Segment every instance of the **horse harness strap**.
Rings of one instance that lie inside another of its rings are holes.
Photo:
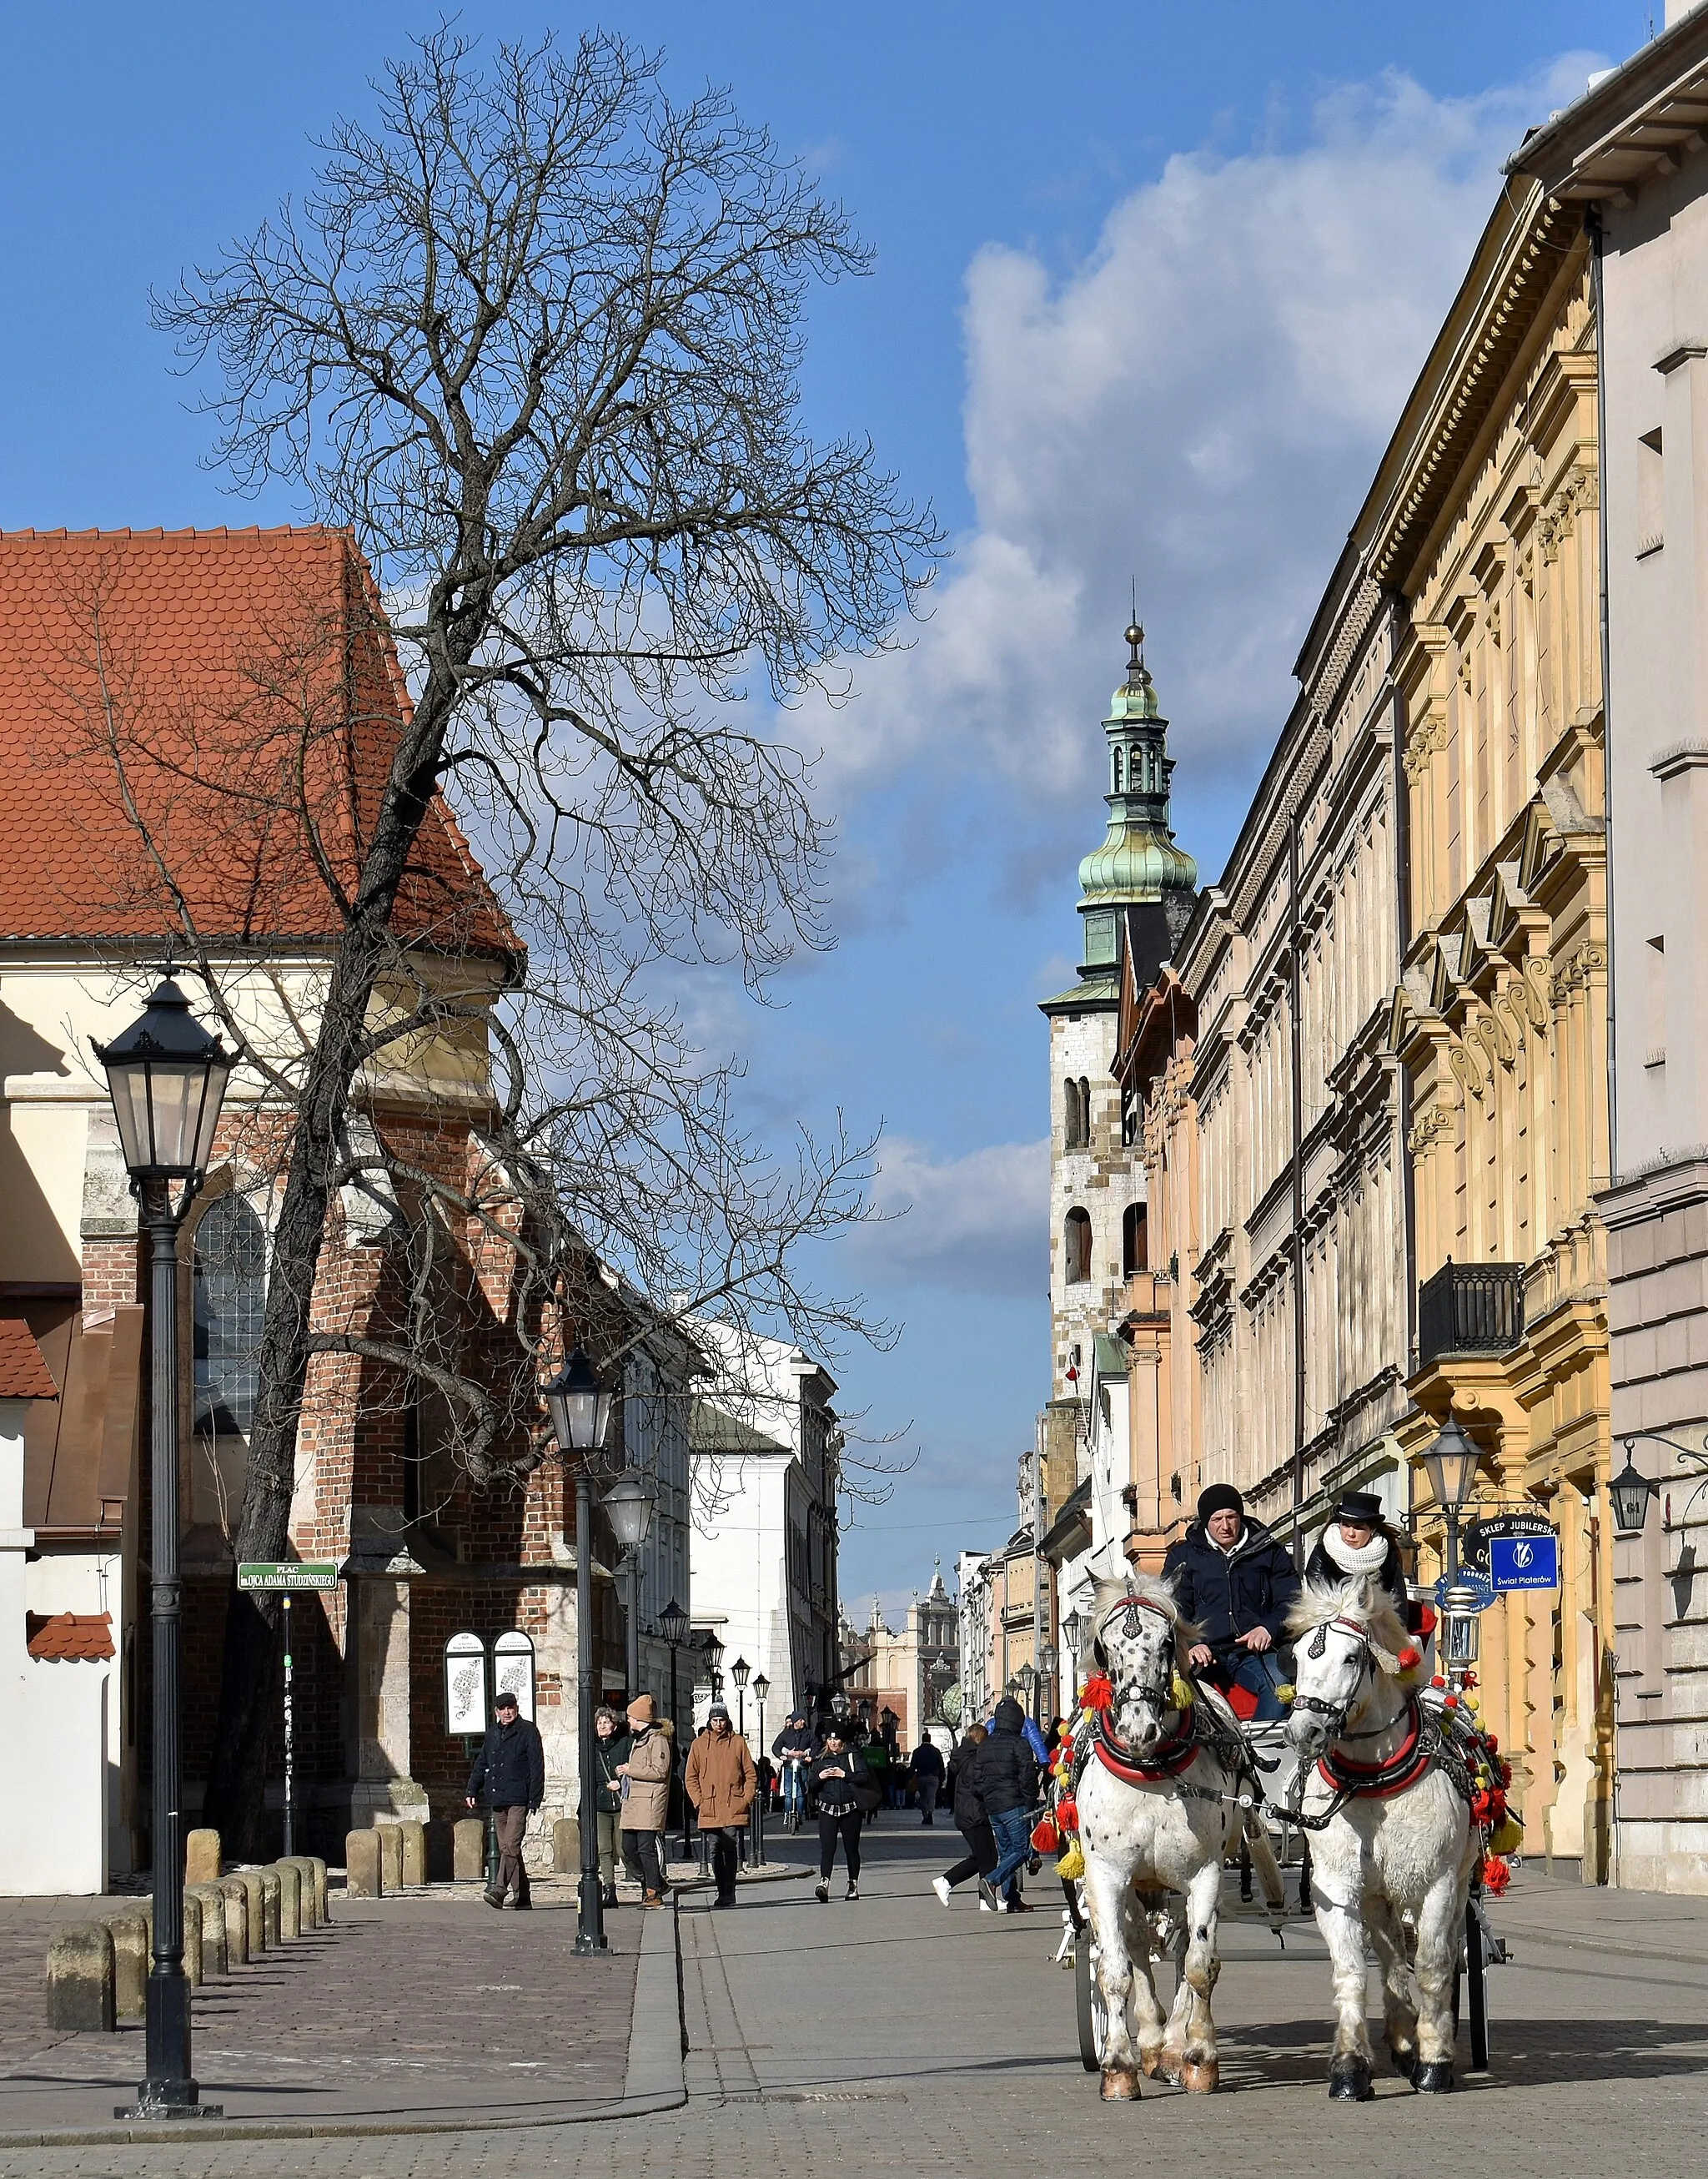
[[[1318,1759],[1317,1772],[1332,1788],[1352,1797],[1382,1799],[1399,1794],[1415,1781],[1436,1759],[1437,1750],[1425,1730],[1419,1704],[1415,1697],[1408,1699],[1404,1716],[1408,1729],[1403,1743],[1391,1756],[1374,1765],[1357,1763],[1337,1754],[1332,1747]]]
[[[1136,1756],[1110,1732],[1106,1720],[1099,1715],[1092,1745],[1098,1759],[1116,1776],[1130,1784],[1149,1784],[1175,1777],[1191,1765],[1198,1752],[1199,1743],[1196,1726],[1196,1705],[1181,1712],[1177,1731],[1142,1760]]]

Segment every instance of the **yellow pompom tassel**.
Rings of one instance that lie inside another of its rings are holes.
[[[1057,1863],[1057,1874],[1063,1880],[1072,1881],[1082,1876],[1085,1870],[1085,1860],[1083,1852],[1078,1841],[1075,1840],[1059,1857]]]
[[[1291,1684],[1284,1684],[1277,1687],[1275,1690],[1277,1699],[1284,1704],[1290,1704],[1295,1698],[1296,1690]]]
[[[1492,1853],[1505,1856],[1517,1852],[1523,1847],[1524,1826],[1516,1817],[1509,1816],[1490,1834],[1488,1850]]]
[[[1172,1677],[1171,1699],[1176,1710],[1184,1710],[1192,1706],[1196,1693],[1190,1683],[1177,1671]]]
[[[1481,1698],[1474,1693],[1467,1695],[1465,1700],[1468,1707],[1474,1713],[1481,1710]]]

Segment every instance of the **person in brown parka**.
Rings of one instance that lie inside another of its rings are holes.
[[[685,1775],[685,1790],[697,1813],[702,1832],[713,1835],[712,1869],[716,1885],[714,1905],[724,1908],[735,1902],[739,1837],[757,1792],[758,1778],[752,1755],[744,1737],[733,1732],[728,1709],[720,1702],[714,1702],[709,1711],[707,1730],[697,1738],[689,1755]]]

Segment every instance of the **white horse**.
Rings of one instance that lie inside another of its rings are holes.
[[[1377,1585],[1362,1577],[1329,1592],[1306,1588],[1289,1622],[1297,1644],[1289,1738],[1310,1764],[1300,1813],[1311,1832],[1316,1918],[1330,1954],[1337,2018],[1330,2066],[1330,2097],[1361,2102],[1372,2097],[1371,2048],[1366,2021],[1366,1931],[1374,1944],[1383,1973],[1385,2033],[1394,2066],[1421,2092],[1444,2093],[1453,2088],[1452,1995],[1468,1889],[1481,1846],[1464,1797],[1442,1763],[1454,1760],[1438,1728],[1399,1677],[1407,1632]]]
[[[1140,2075],[1165,2074],[1195,2093],[1214,2089],[1220,2069],[1210,2001],[1218,1973],[1217,1937],[1222,1867],[1231,1842],[1245,1832],[1273,1917],[1283,1906],[1281,1876],[1266,1835],[1249,1813],[1257,1792],[1230,1714],[1210,1715],[1180,1668],[1198,1632],[1180,1617],[1169,1583],[1136,1575],[1128,1583],[1101,1582],[1094,1593],[1088,1655],[1111,1682],[1114,1701],[1100,1719],[1076,1790],[1086,1902],[1098,1954],[1098,1979],[1108,2023],[1100,2077],[1103,2099],[1137,2100]],[[1152,1960],[1160,1957],[1160,1893],[1184,1894],[1187,1940],[1180,1990],[1166,2017],[1155,1986]],[[1136,2051],[1129,2022],[1130,2002],[1138,2015]]]

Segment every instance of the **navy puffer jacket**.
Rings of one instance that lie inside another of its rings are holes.
[[[1030,1809],[1039,1799],[1039,1773],[1037,1763],[1023,1735],[1024,1713],[1014,1699],[1005,1698],[995,1709],[991,1732],[977,1753],[967,1776],[988,1815],[994,1816],[1016,1809]]]
[[[1248,1518],[1233,1551],[1224,1553],[1211,1540],[1202,1522],[1194,1522],[1183,1539],[1169,1548],[1163,1573],[1174,1581],[1175,1600],[1183,1616],[1201,1626],[1206,1643],[1220,1653],[1232,1649],[1238,1637],[1262,1624],[1277,1644],[1284,1638],[1286,1615],[1300,1594],[1300,1582],[1289,1555],[1263,1523]]]

